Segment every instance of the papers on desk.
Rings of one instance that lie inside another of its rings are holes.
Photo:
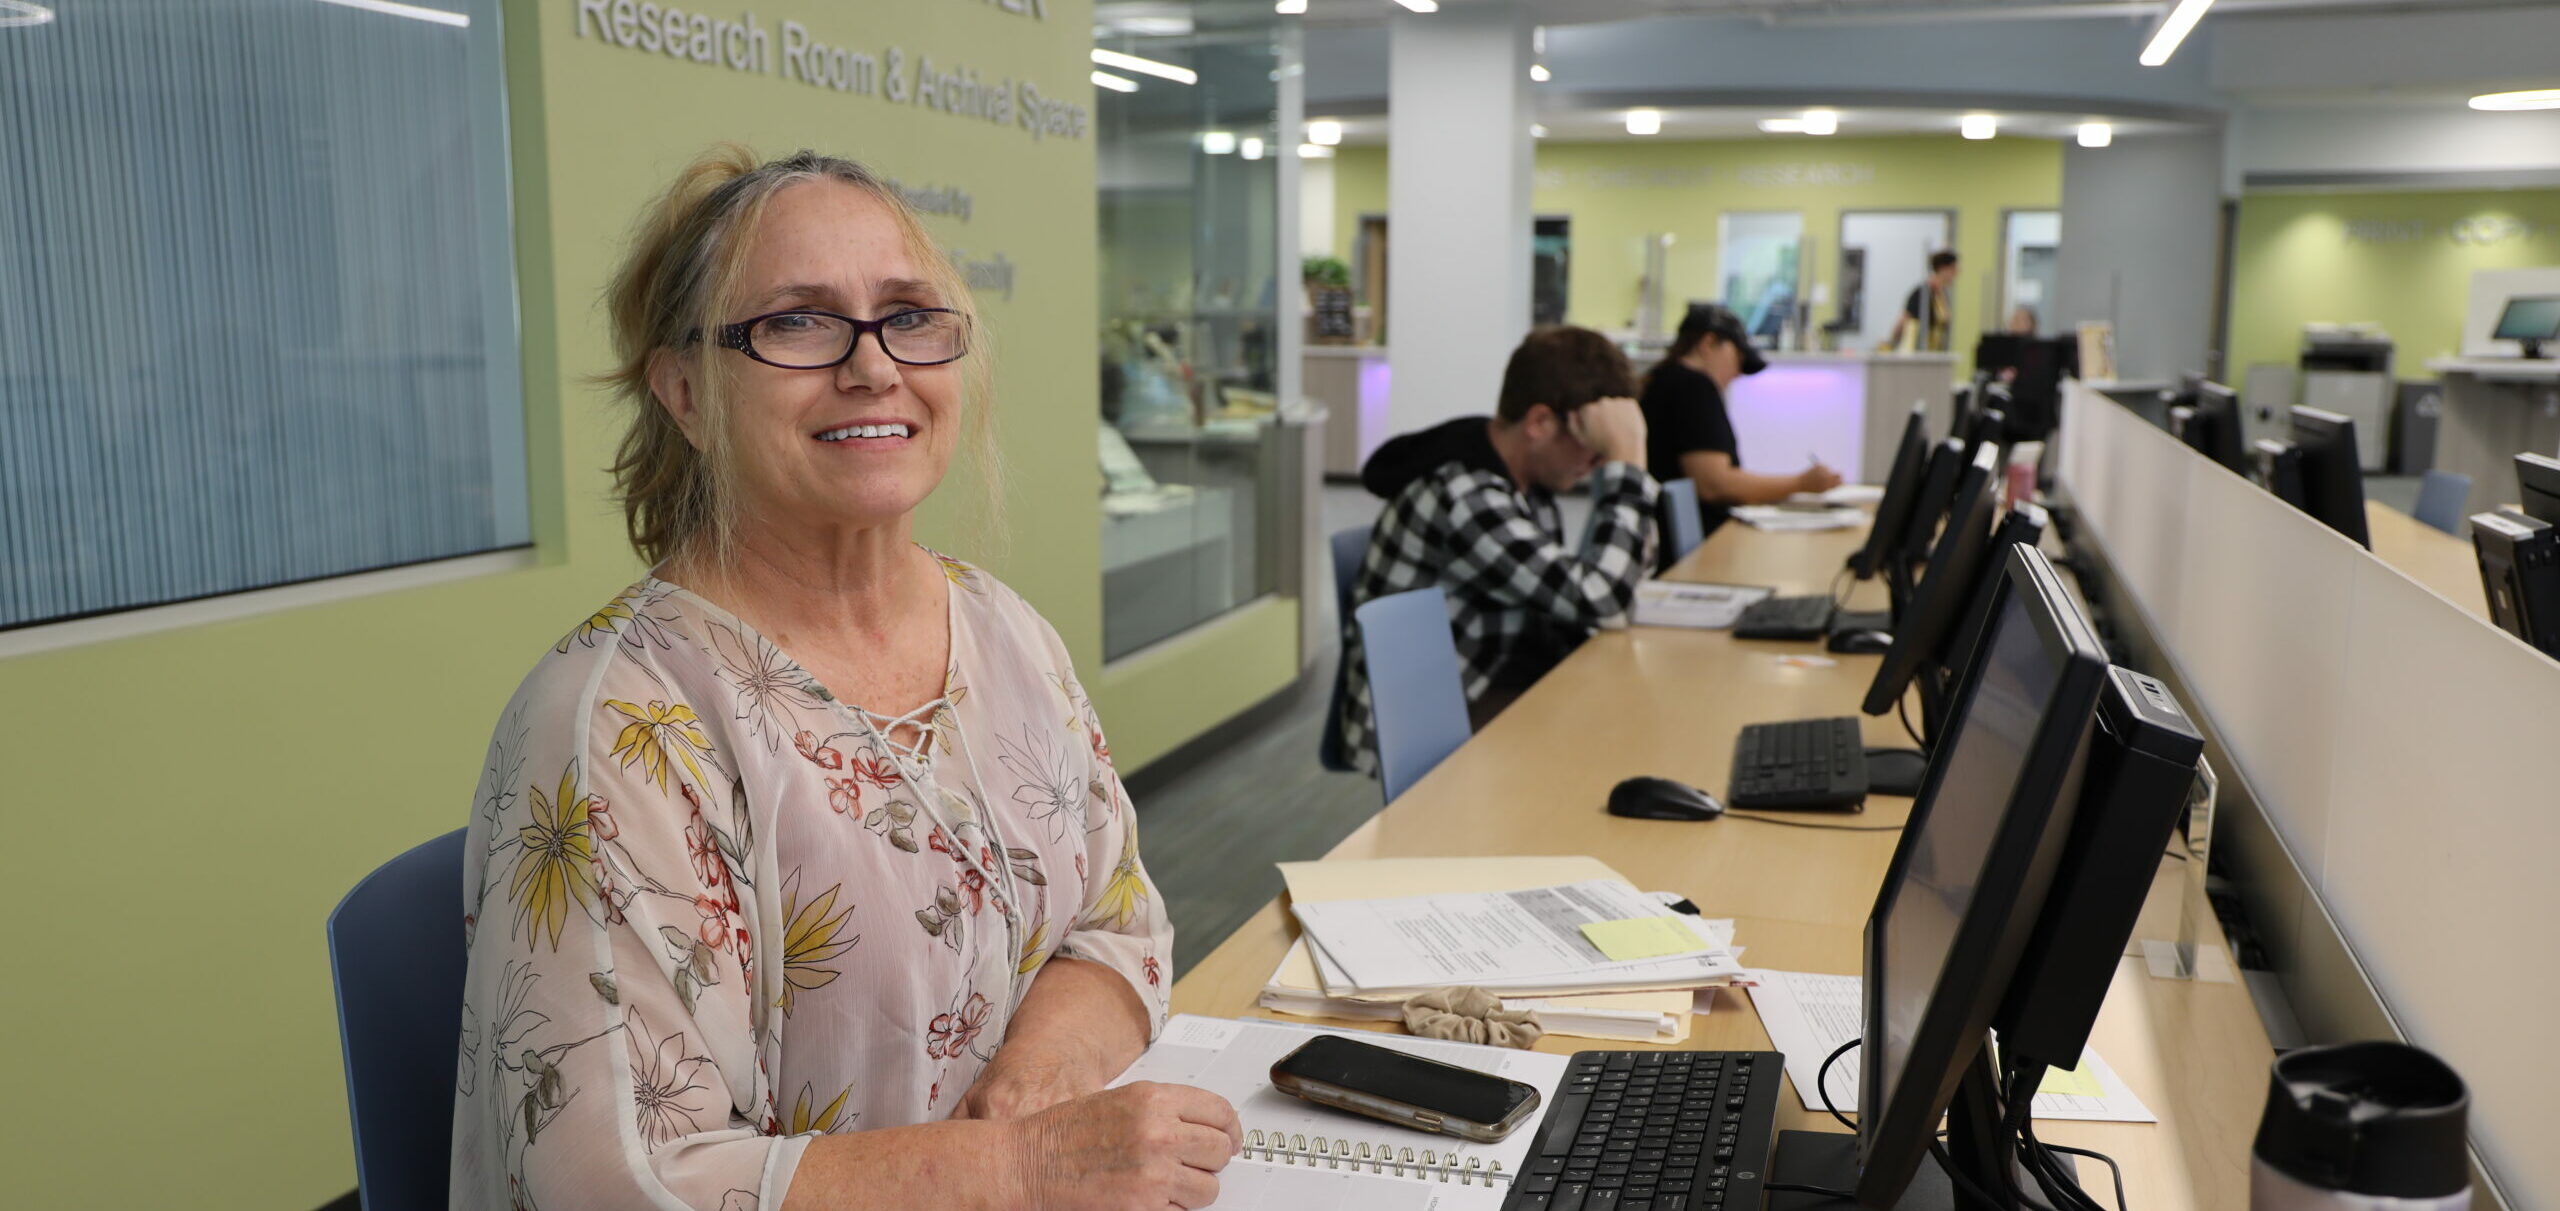
[[[1826,510],[1799,509],[1772,505],[1736,506],[1730,511],[1733,517],[1762,531],[1777,532],[1812,532],[1854,528],[1868,524],[1868,517],[1862,510],[1852,507],[1837,507]]]
[[[1814,1084],[1825,1056],[1863,1032],[1861,977],[1751,969],[1745,976],[1753,1002],[1776,1048],[1786,1056],[1786,1070],[1807,1110],[1822,1110],[1823,1101]],[[2150,1123],[2158,1121],[2094,1050],[2084,1049],[2082,1065],[2071,1072],[2049,1074],[2033,1100],[2033,1116],[2040,1120],[2082,1120]],[[1849,1114],[1858,1106],[1862,1048],[1853,1050],[1831,1065],[1828,1087],[1831,1103]]]
[[[1741,972],[1729,949],[1699,918],[1677,913],[1620,880],[1598,879],[1564,885],[1501,891],[1294,904],[1326,992],[1333,995],[1409,996],[1444,986],[1478,986],[1522,996],[1646,988],[1695,987],[1730,979]],[[1607,931],[1596,940],[1583,927],[1656,917],[1689,936],[1693,945],[1675,954],[1612,959]]]
[[[1767,587],[1649,580],[1639,584],[1630,617],[1634,625],[1699,629],[1730,629],[1749,605],[1773,595],[1775,588]]]
[[[1842,506],[1874,505],[1880,503],[1884,493],[1883,485],[1859,484],[1842,484],[1821,493],[1795,493],[1788,498],[1789,503],[1823,503]]]

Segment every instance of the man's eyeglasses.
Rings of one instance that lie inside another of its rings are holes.
[[[766,314],[715,328],[717,346],[739,351],[758,362],[784,369],[830,369],[849,360],[864,333],[874,333],[883,351],[894,361],[911,367],[946,364],[967,354],[969,318],[959,311],[941,308],[909,308],[869,321],[824,311],[797,309]]]

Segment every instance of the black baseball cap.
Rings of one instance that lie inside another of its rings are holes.
[[[1717,304],[1697,303],[1689,307],[1678,329],[1676,344],[1689,345],[1704,335],[1712,334],[1737,347],[1741,356],[1741,374],[1754,375],[1767,367],[1767,362],[1753,344],[1744,321],[1729,308]]]

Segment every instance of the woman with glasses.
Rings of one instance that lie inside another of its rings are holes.
[[[454,1140],[453,1205],[498,1208],[1195,1208],[1209,1203],[1239,1137],[1232,1108],[1204,1090],[1155,1084],[1103,1090],[1164,1024],[1172,927],[1139,858],[1134,821],[1093,708],[1057,635],[1024,600],[979,568],[914,542],[914,516],[964,449],[993,493],[986,344],[958,275],[897,195],[859,165],[809,152],[763,164],[732,148],[696,161],[649,210],[607,295],[618,363],[606,379],[630,409],[615,471],[631,541],[651,569],[546,652],[500,717],[470,825],[466,882],[469,954]]]

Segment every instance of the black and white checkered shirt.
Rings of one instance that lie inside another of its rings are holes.
[[[1605,463],[1591,479],[1592,520],[1578,548],[1567,541],[1555,499],[1542,489],[1520,489],[1484,440],[1481,452],[1465,449],[1397,491],[1375,525],[1353,592],[1354,605],[1396,593],[1437,585],[1445,593],[1468,701],[1477,705],[1498,685],[1513,693],[1541,675],[1598,628],[1623,626],[1638,584],[1650,574],[1658,541],[1655,518],[1659,487],[1643,468],[1622,462]],[[1347,693],[1342,718],[1343,750],[1363,772],[1377,771],[1368,679],[1356,628],[1346,618],[1344,647]]]

